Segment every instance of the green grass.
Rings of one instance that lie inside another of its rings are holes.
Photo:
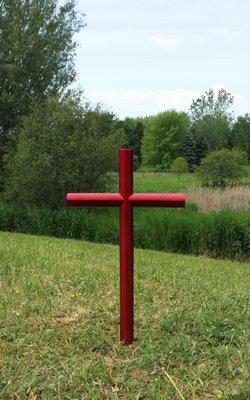
[[[191,187],[196,187],[200,186],[200,181],[195,173],[186,173],[181,175],[179,179],[176,174],[170,173],[139,172],[134,172],[134,190],[138,192],[179,192],[188,190]],[[250,185],[250,165],[246,169],[246,176],[239,181],[239,185]]]
[[[249,264],[139,250],[135,250],[135,306],[136,340],[130,347],[120,346],[118,338],[118,246],[8,233],[0,233],[0,395],[0,399],[16,400],[55,399],[130,399],[147,400],[214,399],[247,400],[249,395],[247,384],[247,306],[250,277]]]
[[[195,187],[199,185],[199,181],[195,174],[186,173],[181,175],[179,179],[178,179],[176,174],[170,173],[143,173],[137,172],[139,173],[134,173],[134,191],[137,192],[181,192],[186,190],[190,187]]]

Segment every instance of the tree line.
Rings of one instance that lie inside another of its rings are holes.
[[[84,100],[80,91],[73,90],[71,85],[75,78],[75,67],[74,62],[77,44],[75,34],[85,27],[85,16],[77,12],[75,0],[67,0],[62,3],[57,0],[0,0],[0,194],[4,199],[42,206],[59,207],[64,203],[65,193],[69,191],[88,191],[105,190],[110,186],[112,171],[117,171],[117,151],[122,145],[134,149],[134,169],[157,171],[168,171],[176,158],[185,158],[190,173],[194,171],[206,155],[216,150],[227,149],[239,149],[247,153],[248,163],[250,158],[250,116],[247,114],[234,120],[231,110],[233,103],[233,96],[223,88],[216,95],[212,89],[193,101],[188,113],[170,110],[142,118],[126,118],[120,121],[115,114],[98,106],[92,107]]]
[[[130,146],[135,148],[138,159],[141,164],[143,169],[155,171],[168,171],[173,161],[178,157],[183,157],[187,161],[189,171],[193,172],[205,156],[215,150],[230,149],[236,148],[247,153],[249,163],[250,158],[250,115],[239,116],[235,121],[233,115],[230,109],[234,99],[232,95],[224,89],[220,89],[217,94],[211,89],[197,99],[193,99],[189,112],[180,112],[173,110],[165,111],[153,116],[135,119],[127,118],[124,122],[125,126],[133,127],[133,129],[126,128],[127,140]],[[140,135],[138,135],[138,127],[140,126]],[[138,140],[135,146],[134,142],[135,138]]]

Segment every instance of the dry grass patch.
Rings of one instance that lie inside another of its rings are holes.
[[[233,187],[222,189],[190,188],[187,193],[188,200],[193,202],[197,204],[200,210],[204,212],[211,212],[218,211],[225,208],[233,210],[242,212],[246,212],[250,211],[250,186],[240,186],[236,187]]]

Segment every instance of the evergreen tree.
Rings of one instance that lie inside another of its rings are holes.
[[[193,135],[190,131],[189,133],[187,133],[184,139],[182,147],[182,151],[181,151],[183,156],[187,162],[188,164],[188,168],[189,172],[193,172],[195,170],[197,163],[197,148],[193,138]]]

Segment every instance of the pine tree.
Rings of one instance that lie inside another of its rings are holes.
[[[182,150],[181,152],[188,164],[188,168],[189,172],[193,172],[195,169],[197,165],[197,148],[193,138],[193,136],[191,132],[187,133],[184,139],[182,146]]]

